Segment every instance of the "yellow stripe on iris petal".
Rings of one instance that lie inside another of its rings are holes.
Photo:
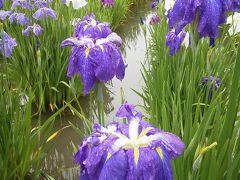
[[[137,168],[139,157],[139,149],[140,148],[134,147],[134,161]]]
[[[158,154],[161,159],[162,161],[163,159],[163,153],[161,148],[159,147],[157,147],[156,150]]]
[[[112,154],[108,152],[107,156],[106,161],[112,156]]]
[[[86,30],[86,29],[89,25],[90,24],[86,24],[85,26],[84,24],[84,30]]]
[[[90,50],[90,48],[87,48],[85,52],[85,56],[88,57]]]
[[[146,136],[146,135],[149,131],[153,129],[152,127],[148,127],[143,130],[142,131],[139,136],[139,138],[145,136]]]

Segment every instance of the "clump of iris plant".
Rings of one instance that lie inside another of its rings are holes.
[[[114,5],[114,0],[101,0],[101,4],[106,7],[113,7]]]
[[[23,35],[29,35],[30,31],[31,33],[32,31],[35,36],[39,36],[42,31],[42,27],[38,24],[34,22],[42,19],[48,17],[53,18],[51,19],[56,20],[57,18],[56,12],[47,5],[50,5],[52,1],[53,0],[13,0],[11,7],[11,10],[6,11],[4,10],[0,10],[0,19],[2,20],[9,19],[10,23],[16,22],[18,24],[24,27],[27,27],[22,31]],[[28,17],[25,13],[28,11],[32,12],[32,17]],[[21,12],[18,11],[21,10]]]
[[[208,99],[211,99],[213,94],[213,91],[219,89],[221,85],[221,79],[219,77],[215,78],[213,78],[215,77],[211,75],[209,76],[205,76],[202,80],[202,82],[201,80],[202,85],[209,85],[207,84],[212,83],[210,86],[209,92]]]
[[[100,180],[112,179],[119,180],[151,179],[158,180],[168,180],[173,179],[173,174],[171,164],[171,160],[181,155],[185,146],[179,137],[173,134],[154,127],[150,124],[142,120],[141,113],[136,112],[133,105],[125,103],[121,107],[117,113],[118,117],[128,118],[128,124],[122,124],[115,122],[110,123],[107,127],[103,127],[99,124],[95,124],[92,133],[84,139],[82,143],[79,147],[78,152],[75,154],[74,161],[80,165],[81,171],[80,179],[82,180],[86,179],[93,180],[97,179]]]
[[[168,24],[170,30],[175,29],[176,37],[182,31],[183,31],[186,26],[194,22],[198,26],[197,30],[200,37],[210,37],[210,46],[214,46],[214,40],[218,35],[218,26],[226,22],[226,13],[229,11],[240,11],[240,0],[212,0],[214,1],[206,0],[176,0],[174,6],[167,12]]]
[[[89,16],[85,16],[83,21],[78,22],[75,27],[75,31],[73,36],[67,39],[62,42],[61,47],[72,46],[72,53],[69,59],[69,62],[67,76],[72,77],[77,74],[80,74],[81,76],[84,87],[84,93],[85,95],[91,91],[91,90],[97,82],[104,83],[111,80],[115,75],[121,81],[124,77],[125,71],[125,67],[122,56],[120,50],[122,43],[121,38],[115,33],[110,30],[109,24],[96,21],[94,15]]]

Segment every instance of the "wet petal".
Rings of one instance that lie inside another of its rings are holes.
[[[84,87],[84,95],[88,94],[91,90],[96,82],[96,78],[94,73],[94,69],[92,64],[88,58],[86,56],[85,51],[81,51],[80,53],[79,51],[78,62],[78,66],[81,77]]]
[[[161,132],[159,135],[159,139],[157,140],[160,140],[162,145],[163,145],[167,152],[168,152],[170,160],[171,159],[173,159],[182,154],[183,150],[185,147],[185,145],[179,137],[171,133],[165,132]]]
[[[122,150],[121,150],[111,155],[111,156],[105,163],[100,175],[99,180],[122,180],[126,179],[128,169],[128,165],[126,153]]]
[[[89,54],[89,58],[95,65],[94,69],[95,75],[100,82],[106,82],[110,80],[115,76],[116,72],[116,65],[115,58],[113,57],[117,56],[113,53],[117,53],[114,51],[114,47],[109,44],[105,44],[101,47],[104,49],[102,49],[99,47],[92,48]]]
[[[94,45],[94,43],[92,39],[85,37],[80,38],[80,39],[76,37],[70,37],[72,38],[68,38],[64,40],[61,44],[61,46],[62,48],[66,46],[75,46],[82,47],[80,46],[93,47]]]
[[[207,36],[213,38],[217,37],[218,33],[218,25],[221,23],[218,23],[222,20],[220,18],[222,13],[225,13],[223,12],[222,11],[222,6],[219,2],[219,0],[206,0],[202,5],[200,8],[200,13],[199,22],[198,31],[201,37],[203,37]]]

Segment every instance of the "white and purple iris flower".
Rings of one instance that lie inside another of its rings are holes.
[[[173,176],[171,164],[171,160],[182,154],[182,152],[185,146],[179,137],[171,133],[165,132],[159,129],[155,128],[150,124],[144,121],[138,116],[133,114],[140,114],[133,111],[135,110],[130,108],[132,105],[125,103],[120,109],[118,113],[119,117],[128,117],[128,124],[122,124],[115,122],[109,124],[106,128],[96,124],[94,125],[94,129],[90,136],[86,137],[83,141],[74,157],[74,161],[81,166],[81,172],[80,179],[83,180],[127,180],[147,179],[160,180],[172,180]]]
[[[97,81],[104,83],[111,80],[115,75],[120,80],[124,79],[125,69],[123,59],[121,54],[120,49],[122,42],[121,38],[115,33],[111,32],[108,25],[105,23],[100,23],[92,20],[90,21],[83,20],[85,21],[77,23],[75,30],[74,37],[68,38],[62,42],[61,47],[72,46],[72,53],[69,59],[69,62],[67,76],[72,77],[77,74],[80,74],[81,76],[84,87],[84,93],[85,95],[91,91]],[[87,19],[87,17],[84,18]]]
[[[240,11],[240,0],[184,0],[176,0],[174,5],[167,13],[168,20],[168,24],[170,29],[176,29],[176,34],[180,33],[187,25],[197,20],[198,22],[198,32],[200,37],[209,37],[211,40],[211,46],[214,45],[214,40],[218,35],[218,25],[225,23],[226,19],[226,11]]]
[[[12,52],[13,50],[17,45],[16,40],[11,37],[5,32],[3,32],[3,36],[5,37],[1,37],[0,42],[0,50],[3,56],[10,58],[12,56]]]
[[[160,16],[156,13],[154,12],[155,13],[151,13],[151,14],[147,16],[146,21],[147,24],[150,25],[154,25],[159,24],[161,20]]]
[[[71,3],[72,3],[73,9],[79,9],[85,7],[87,5],[87,1],[83,0],[62,0],[62,3],[67,5],[69,8],[70,4]]]
[[[101,0],[101,4],[106,7],[113,7],[114,5],[114,0]]]
[[[76,25],[75,27],[75,31],[74,36],[78,37],[85,36],[86,36],[94,40],[96,40],[100,38],[104,38],[108,36],[108,35],[112,33],[112,32],[108,23],[102,22],[104,23],[95,20],[95,16],[93,14],[90,16],[85,16],[83,21],[79,21]]]

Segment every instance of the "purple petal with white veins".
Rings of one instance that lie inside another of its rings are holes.
[[[162,146],[164,146],[169,155],[170,160],[171,159],[175,159],[178,156],[182,154],[183,150],[185,147],[185,145],[179,137],[173,134],[168,132],[163,132],[163,131],[159,133],[160,135],[160,139]]]
[[[122,45],[122,40],[120,36],[119,37],[116,33],[112,33],[108,35],[106,39],[109,39],[107,40],[114,43],[118,46],[121,47]]]

